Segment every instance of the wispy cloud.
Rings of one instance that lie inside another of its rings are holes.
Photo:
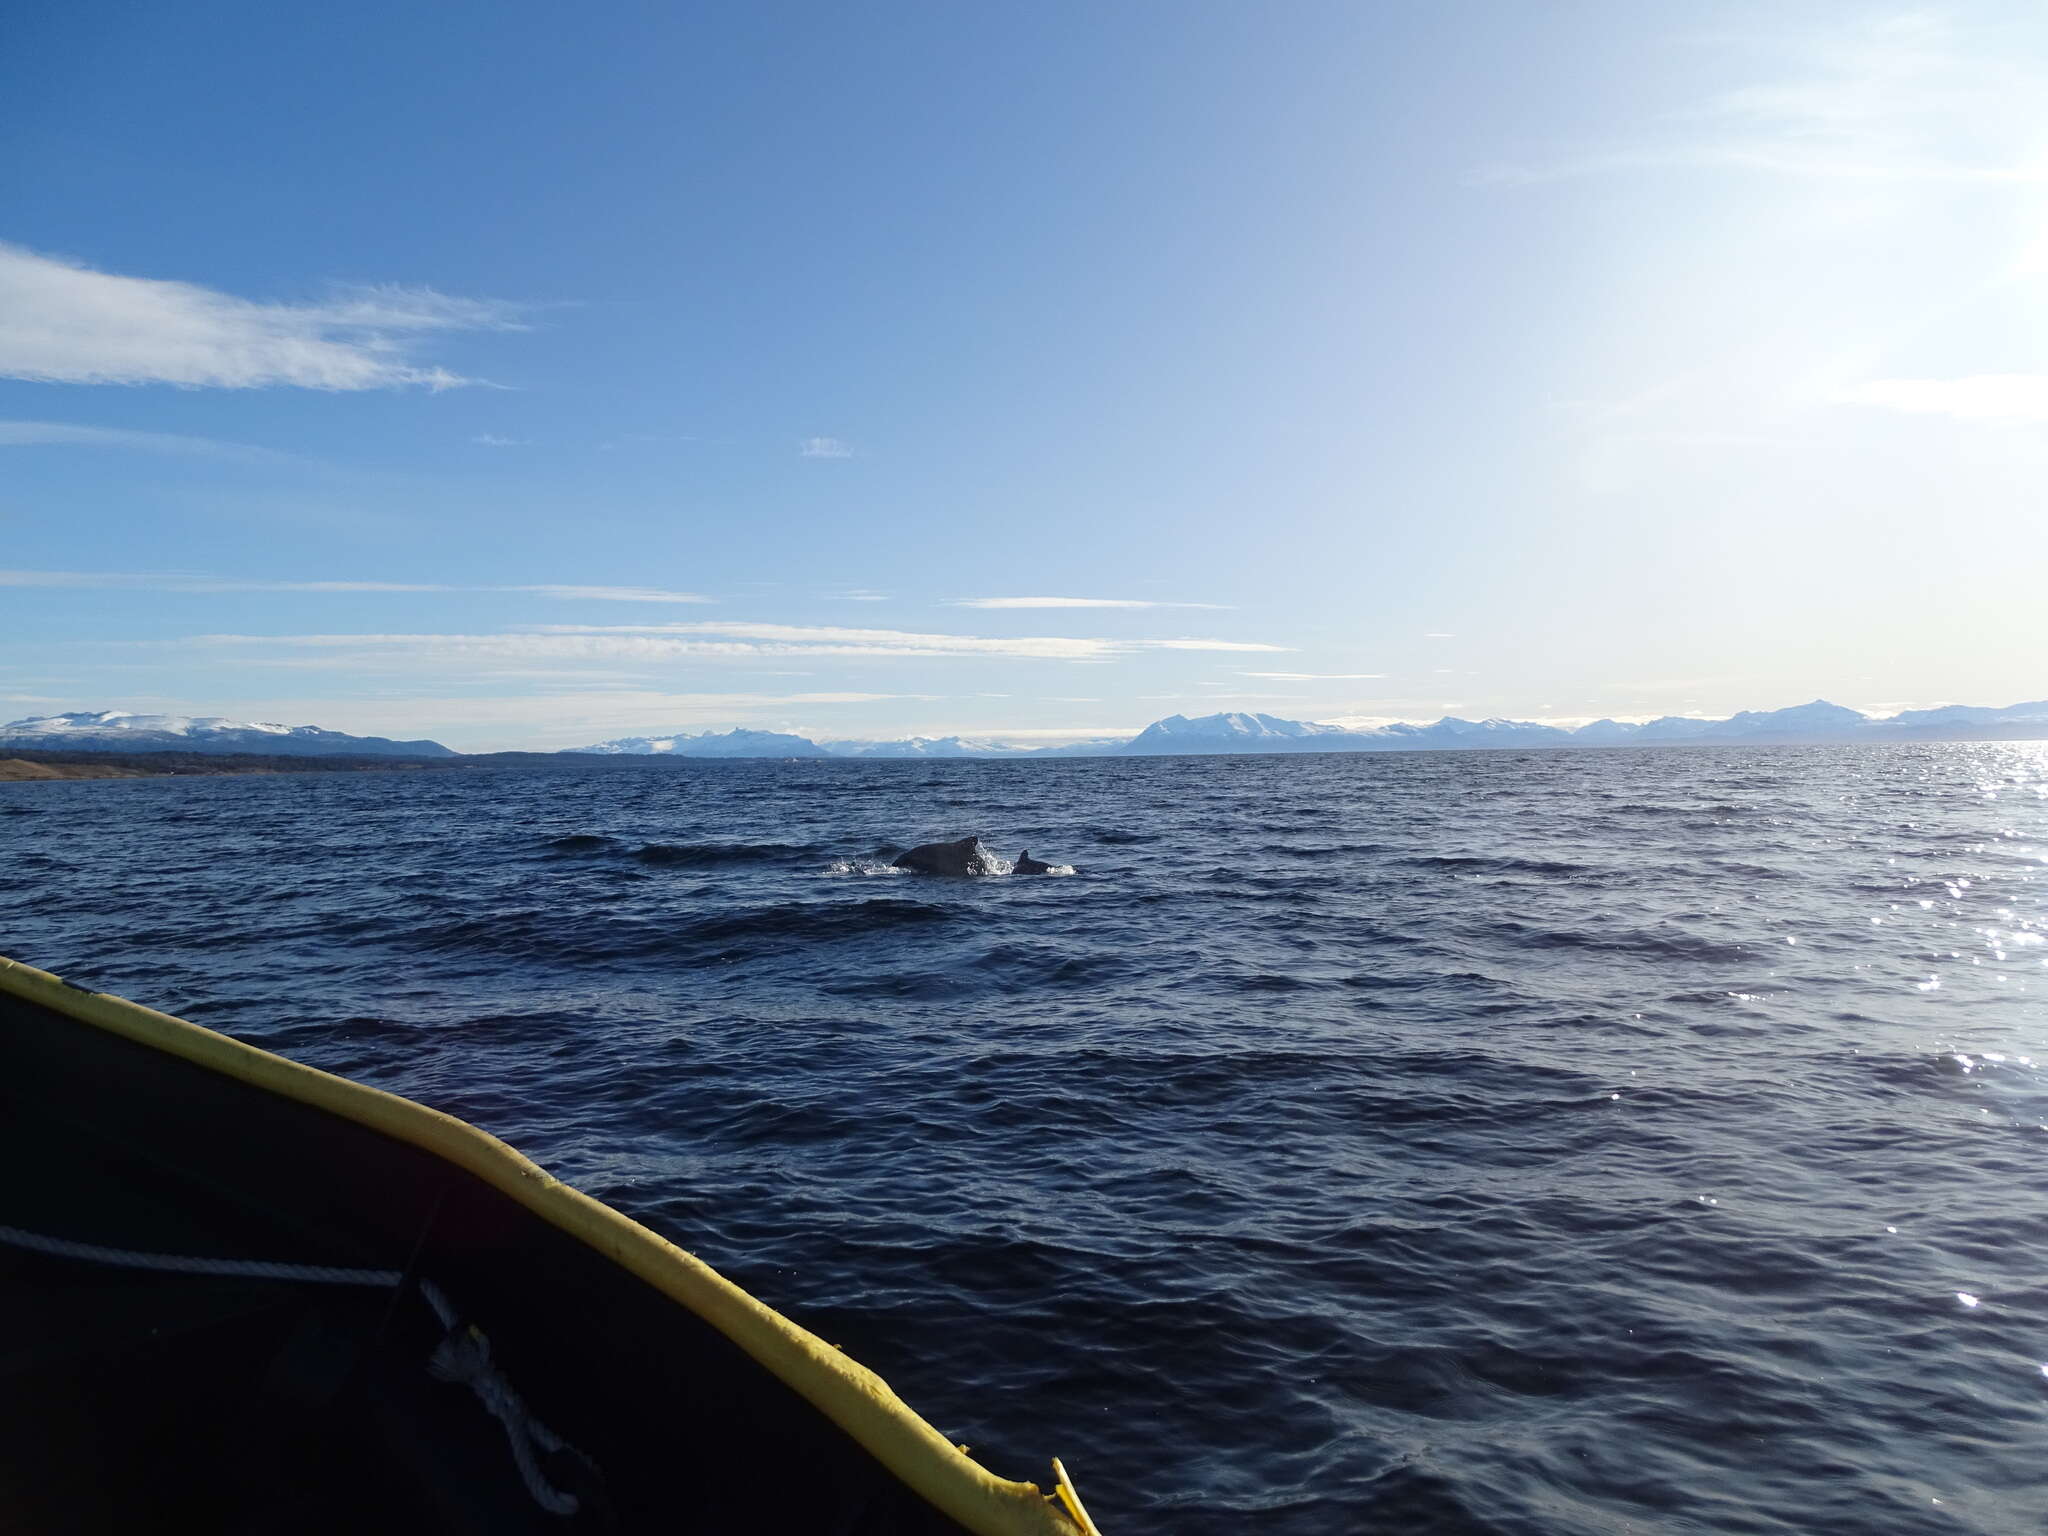
[[[441,367],[419,365],[408,354],[419,337],[438,332],[519,329],[514,305],[444,295],[428,289],[385,286],[336,290],[324,303],[295,304],[252,301],[186,282],[116,275],[10,244],[0,244],[0,377],[52,383],[144,385],[153,384],[239,389],[284,386],[344,391],[413,386],[440,389],[473,382]]]
[[[1228,692],[1203,694],[1171,693],[1157,693],[1137,695],[1140,700],[1159,703],[1178,702],[1191,702],[1205,707],[1218,704],[1251,702],[1255,703],[1294,702],[1302,700],[1305,696],[1298,694],[1279,694],[1264,692]]]
[[[1282,653],[1290,651],[1291,647],[1262,643],[1238,642],[1204,638],[1177,638],[1131,642],[1139,647],[1174,650],[1213,652]]]
[[[654,625],[547,625],[500,633],[397,633],[267,635],[223,634],[199,636],[186,643],[260,651],[328,653],[338,659],[409,658],[425,662],[496,660],[529,664],[549,660],[643,662],[803,656],[850,658],[930,658],[967,657],[1100,662],[1143,649],[1278,651],[1285,648],[1245,642],[1182,639],[1143,641],[1061,636],[987,637],[828,626],[717,621]]]
[[[855,589],[835,593],[827,594],[829,599],[837,601],[877,602],[890,600],[890,594],[867,589]]]
[[[1268,680],[1305,681],[1318,680],[1366,680],[1383,678],[1388,674],[1323,674],[1295,672],[1242,671],[1238,675],[1243,677]]]
[[[649,603],[708,603],[716,600],[700,594],[656,588],[583,585],[542,584],[460,589],[528,593],[559,599]]]
[[[352,580],[288,580],[229,578],[187,573],[142,573],[0,570],[0,587],[142,590],[178,593],[279,592],[332,593],[506,593],[535,595],[555,599],[681,604],[709,603],[715,600],[700,594],[656,588],[561,584],[476,585]]]
[[[950,599],[948,605],[968,608],[993,610],[1016,609],[1143,609],[1176,608],[1222,610],[1228,605],[1196,602],[1177,602],[1129,599],[1045,596],[995,597]]]
[[[529,445],[527,440],[501,436],[489,433],[480,433],[470,439],[474,444],[492,447],[512,447]]]
[[[216,634],[193,637],[189,644],[264,652],[327,652],[332,659],[318,665],[356,665],[389,660],[470,664],[481,660],[622,662],[705,661],[795,657],[882,658],[975,656],[1065,660],[1107,643],[1082,640],[979,641],[974,637],[922,637],[834,638],[792,630],[792,638],[750,638],[605,631],[596,632],[319,634],[285,635]]]
[[[1777,73],[1662,118],[1635,142],[1588,147],[1544,160],[1487,167],[1476,180],[1530,182],[1627,170],[1701,168],[1841,182],[2039,183],[2047,180],[2037,74],[2023,51],[2001,45],[1995,36],[1964,38],[1948,15],[1925,11],[1873,16],[1867,10],[1845,29],[1712,39],[1721,46],[1749,47],[1775,60],[1792,60]]]
[[[807,458],[824,459],[846,459],[854,456],[854,451],[850,445],[835,437],[815,436],[803,440],[799,447],[800,456]]]
[[[0,446],[87,446],[146,451],[180,456],[251,462],[289,462],[289,456],[255,446],[198,437],[46,421],[0,420]]]
[[[547,633],[626,633],[676,635],[716,635],[770,643],[873,647],[877,652],[931,655],[1006,655],[1068,660],[1097,659],[1124,652],[1149,649],[1231,652],[1285,652],[1287,647],[1259,643],[1200,638],[1141,640],[1070,637],[985,637],[843,627],[730,622],[721,620],[653,626],[535,626]]]
[[[1061,660],[1102,657],[1121,649],[1117,642],[1083,637],[986,637],[835,626],[815,626],[721,621],[654,626],[538,626],[535,635],[567,640],[638,642],[674,648],[672,654],[869,656],[874,657],[949,657],[974,656]]]
[[[332,580],[287,581],[226,578],[184,573],[143,573],[0,570],[0,587],[135,590],[212,593],[246,591],[267,592],[429,593],[461,590],[439,584]]]
[[[1939,415],[1968,420],[2007,420],[2048,421],[2048,374],[1984,374],[1951,379],[1877,379],[1857,385],[1839,397],[1846,403],[1868,405],[1915,414]]]

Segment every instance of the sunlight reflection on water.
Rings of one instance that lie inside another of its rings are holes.
[[[2048,845],[2048,743],[1874,748],[1644,750],[1028,763],[752,764],[0,785],[0,949],[464,1114],[695,1249],[875,1366],[935,1422],[1014,1474],[1086,1438],[1089,1502],[1106,1530],[1318,1536],[1349,1529],[1567,1536],[1688,1527],[1787,1535],[2032,1531],[2048,1498],[2038,1447],[2048,1329],[2043,847]],[[895,848],[970,832],[1079,867],[1065,880],[936,881],[888,869]]]

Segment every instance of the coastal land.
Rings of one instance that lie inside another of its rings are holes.
[[[48,763],[15,758],[0,759],[0,782],[36,780],[126,778],[154,776],[154,770],[124,767],[105,763]]]
[[[272,756],[256,754],[218,754],[149,750],[126,753],[96,750],[51,751],[8,747],[0,763],[0,782],[136,778],[171,776],[203,776],[427,769],[469,765],[462,759],[387,758],[364,756]]]
[[[1807,704],[1726,717],[1666,716],[1647,721],[1602,719],[1574,725],[1528,720],[1443,718],[1431,723],[1314,722],[1239,711],[1158,719],[1134,735],[1033,746],[999,738],[917,737],[893,740],[817,740],[790,732],[744,728],[621,738],[555,751],[460,752],[434,740],[361,737],[325,728],[107,710],[34,717],[0,724],[0,750],[10,765],[0,779],[112,777],[509,766],[576,759],[625,763],[720,759],[1022,759],[1506,749],[1877,744],[2048,739],[2048,699],[2000,706],[1947,705],[1874,716],[1818,699]]]

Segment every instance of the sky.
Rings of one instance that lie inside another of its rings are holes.
[[[0,63],[0,718],[97,708],[224,715],[497,749],[744,726],[836,739],[963,733],[1031,743],[1128,733],[1161,716],[1243,708],[1306,720],[1711,716],[1826,697],[1868,711],[2048,696],[2048,21],[2039,5],[1350,3],[544,5],[520,0],[333,6],[25,0]]]

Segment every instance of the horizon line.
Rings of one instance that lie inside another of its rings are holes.
[[[888,746],[899,743],[972,742],[999,748],[1009,747],[1057,750],[1064,747],[1129,746],[1157,726],[1241,719],[1307,728],[1334,736],[1386,739],[1393,726],[1424,733],[1448,725],[1492,727],[1504,733],[1518,728],[1560,733],[1559,746],[1591,726],[1606,724],[1634,728],[1667,720],[1711,727],[1753,716],[1766,734],[1770,717],[1821,706],[1856,716],[1856,721],[1840,721],[1840,729],[1899,724],[1905,716],[1949,709],[1982,710],[2000,713],[2043,702],[2044,714],[2005,721],[1955,721],[1958,726],[2017,724],[2037,718],[2048,720],[2048,701],[2020,701],[2005,705],[1939,704],[1898,708],[1887,714],[1873,713],[1817,699],[1772,710],[1739,710],[1723,717],[1694,713],[1628,716],[1470,717],[1446,714],[1429,721],[1358,715],[1324,720],[1293,719],[1260,711],[1225,710],[1192,717],[1179,712],[1134,728],[1124,725],[931,729],[894,735],[856,736],[805,724],[716,723],[701,720],[673,730],[628,731],[575,747],[497,747],[482,751],[587,752],[625,742],[696,741],[745,733],[786,736],[822,749],[825,743],[850,747]],[[111,708],[29,715],[0,724],[0,735],[11,736],[14,729],[63,719],[112,720],[157,717],[180,721],[217,720],[225,730],[259,728],[273,731],[309,728],[285,726],[279,721],[238,720],[226,715]],[[75,732],[105,741],[105,733],[92,733],[88,724],[30,732],[48,742],[48,750]],[[1316,739],[1283,733],[1241,738],[1247,745],[1259,741]],[[1944,722],[1908,722],[1908,729]],[[373,739],[431,739],[418,736],[406,738],[377,735]],[[1211,737],[1209,741],[1229,741],[1228,737]],[[332,733],[360,740],[349,732]],[[829,702],[821,697],[806,702]]]

